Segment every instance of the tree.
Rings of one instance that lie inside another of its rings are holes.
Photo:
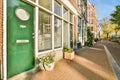
[[[109,38],[111,33],[114,32],[114,29],[116,25],[114,24],[110,21],[109,20],[109,19],[106,20],[101,23],[101,25],[103,32],[102,37],[103,35],[103,37],[108,39]]]
[[[114,31],[115,29],[115,35],[117,36],[118,31],[120,31],[120,27],[119,26],[115,26]]]
[[[116,27],[114,28],[116,36],[117,36],[118,31],[120,31],[120,5],[115,7],[117,8],[116,9],[111,15],[112,18],[110,19],[113,23],[117,25],[118,26],[114,26]]]
[[[88,27],[87,32],[87,40],[86,45],[88,46],[92,46],[93,44],[93,34]]]

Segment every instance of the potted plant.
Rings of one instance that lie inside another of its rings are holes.
[[[64,58],[66,59],[70,59],[70,60],[74,59],[74,53],[73,49],[67,46],[64,46],[63,53],[64,51]]]
[[[44,62],[44,66],[45,70],[49,71],[53,70],[55,62],[55,55],[53,54],[49,54],[45,57]]]
[[[45,70],[49,71],[53,70],[55,62],[55,54],[49,54],[45,56],[39,58],[39,66],[41,70]]]

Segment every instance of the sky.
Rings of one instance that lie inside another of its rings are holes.
[[[101,20],[107,17],[110,17],[110,14],[114,12],[115,8],[116,5],[120,5],[120,0],[89,0],[90,3],[95,5],[96,7],[98,20]]]

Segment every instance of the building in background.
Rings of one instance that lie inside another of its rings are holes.
[[[76,41],[76,46],[74,47],[79,48],[82,46],[84,46],[87,39],[87,0],[69,0],[76,9],[78,13],[78,15],[76,15],[76,20],[75,18],[77,26],[75,27],[74,31],[76,38],[75,37]]]
[[[92,5],[88,0],[87,5],[87,21],[88,21],[87,25],[89,29],[90,29],[94,36],[94,38],[98,37],[98,23],[96,10],[95,5]]]

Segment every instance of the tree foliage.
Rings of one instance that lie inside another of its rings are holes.
[[[113,24],[111,21],[107,20],[108,21],[103,21],[105,22],[101,23],[101,25],[103,32],[102,37],[107,38],[109,38],[110,34],[115,31],[116,24]]]
[[[93,44],[93,34],[88,27],[87,32],[87,40],[86,45],[88,46],[92,46]]]
[[[117,37],[117,32],[120,31],[120,5],[119,5],[115,7],[117,8],[116,9],[111,15],[112,18],[110,19],[112,22],[112,23],[116,24],[115,28],[114,29]]]

